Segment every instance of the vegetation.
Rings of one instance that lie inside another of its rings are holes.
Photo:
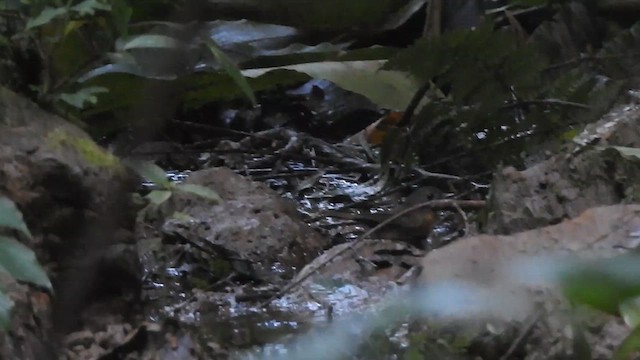
[[[0,9],[0,66],[0,82],[30,96],[40,104],[82,125],[97,138],[122,132],[124,128],[162,128],[175,114],[202,111],[213,102],[236,100],[251,108],[260,102],[260,93],[314,78],[330,80],[343,88],[361,94],[384,109],[405,111],[398,126],[389,131],[380,152],[375,154],[386,176],[404,179],[414,166],[469,175],[491,171],[498,163],[523,164],[523,155],[542,146],[552,149],[609,108],[637,65],[637,53],[626,53],[626,49],[640,48],[640,23],[627,30],[611,29],[598,39],[586,30],[598,27],[569,5],[550,1],[556,21],[539,21],[527,35],[509,9],[526,9],[548,3],[541,1],[515,2],[475,30],[460,29],[437,36],[420,36],[404,46],[370,45],[379,34],[400,29],[426,1],[334,1],[344,7],[344,17],[337,16],[325,0],[318,9],[318,1],[248,1],[242,6],[256,6],[249,10],[213,2],[213,8],[224,20],[187,22],[184,18],[195,10],[185,1],[32,0],[3,2]],[[565,290],[571,301],[587,304],[605,312],[624,315],[631,326],[638,328],[636,301],[640,288],[620,267],[638,276],[636,257],[595,263],[566,274]],[[0,270],[13,278],[51,289],[51,284],[32,251],[16,240],[15,233],[28,240],[32,237],[12,201],[0,197],[0,225],[8,235],[0,236]],[[154,207],[166,202],[176,190],[188,192],[219,202],[218,195],[198,186],[170,183],[158,166],[137,162],[131,167],[159,187],[146,196]],[[576,32],[585,36],[569,44],[556,35],[562,25],[576,25],[581,19],[588,23]],[[79,144],[90,161],[110,165],[113,159],[85,143]],[[4,289],[0,289],[0,323],[7,327],[12,303]],[[620,359],[637,346],[637,329],[620,350]],[[157,108],[134,111],[150,103],[158,103]],[[497,26],[502,20],[511,26]],[[597,288],[593,279],[602,280]]]
[[[193,184],[184,184],[182,183],[176,184],[167,179],[166,173],[163,169],[152,163],[146,162],[128,161],[129,167],[145,179],[153,183],[156,188],[149,192],[144,198],[148,203],[146,211],[151,211],[155,210],[162,204],[169,200],[176,191],[181,192],[190,193],[211,201],[214,203],[218,203],[222,201],[218,194],[211,190],[205,187]]]
[[[11,319],[10,312],[14,304],[8,295],[5,286],[12,283],[4,280],[16,280],[28,282],[52,291],[52,285],[45,271],[39,264],[33,251],[17,240],[15,235],[19,234],[28,239],[32,239],[32,235],[23,220],[22,215],[13,202],[4,197],[0,197],[0,231],[2,231],[0,238],[0,272],[4,278],[0,287],[0,326],[7,330],[11,324]]]

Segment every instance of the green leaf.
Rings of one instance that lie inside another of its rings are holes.
[[[111,6],[102,2],[99,0],[86,0],[70,8],[83,16],[91,16],[95,15],[95,12],[99,10],[106,11],[111,11]]]
[[[172,37],[164,35],[152,34],[146,34],[142,35],[134,36],[130,38],[125,40],[119,47],[120,49],[125,51],[128,50],[144,48],[171,49],[179,49],[181,45],[180,41]]]
[[[629,300],[625,301],[620,304],[619,309],[621,315],[627,325],[631,328],[637,328],[640,324],[640,297],[636,297]]]
[[[230,58],[213,43],[210,39],[206,44],[214,56],[218,61],[223,70],[227,73],[240,88],[243,92],[251,101],[253,105],[256,105],[257,103],[255,96],[247,80],[240,71],[236,64],[232,62]]]
[[[273,68],[242,70],[244,75],[252,78],[262,76],[269,72],[280,69],[286,69],[304,73],[314,78],[328,80],[333,82],[342,88],[362,95],[382,107],[397,110],[404,110],[419,87],[417,82],[405,72],[381,69],[385,61],[368,61],[320,62],[285,66]]]
[[[214,191],[208,188],[199,185],[193,184],[180,184],[175,187],[176,189],[184,192],[191,193],[206,199],[211,200],[217,203],[223,202],[218,194]]]
[[[626,254],[612,258],[592,261],[587,263],[574,266],[565,271],[561,276],[561,282],[564,292],[571,301],[587,305],[604,312],[611,314],[618,314],[623,303],[640,296],[640,256],[636,254]]]
[[[169,179],[167,179],[166,172],[161,168],[153,163],[144,161],[139,161],[129,160],[124,163],[137,173],[149,181],[153,182],[160,187],[164,189],[169,189],[172,185]]]
[[[63,101],[77,109],[84,109],[88,107],[97,103],[98,99],[96,94],[104,93],[110,91],[106,88],[102,87],[93,86],[81,89],[74,93],[62,93],[57,96],[59,100]]]
[[[51,22],[55,18],[64,15],[68,12],[68,9],[64,7],[54,8],[47,6],[39,15],[34,18],[28,20],[26,26],[27,31],[37,27],[45,25]]]
[[[130,22],[133,11],[132,7],[127,5],[126,0],[112,0],[112,9],[111,13],[113,22],[116,29],[119,35],[123,37],[128,35],[128,26]]]
[[[17,208],[13,202],[7,198],[3,197],[0,197],[0,227],[6,227],[18,230],[30,238],[33,237],[32,236],[28,228],[24,222],[21,212]]]
[[[9,329],[11,322],[11,310],[13,307],[14,303],[4,292],[0,290],[0,328],[5,330]]]
[[[168,200],[171,196],[172,195],[172,191],[168,190],[153,190],[148,194],[144,197],[149,200],[151,204],[156,205],[156,206],[161,204]]]
[[[25,245],[10,237],[0,236],[0,269],[5,271],[18,280],[29,282],[41,286],[45,287],[51,291],[52,285],[46,273],[37,260],[34,252]]]

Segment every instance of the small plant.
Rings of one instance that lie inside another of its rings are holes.
[[[157,207],[167,201],[172,196],[175,191],[180,191],[194,194],[217,203],[223,201],[216,192],[205,187],[193,184],[174,183],[167,179],[165,170],[154,164],[149,162],[135,161],[129,161],[128,166],[140,175],[149,181],[153,182],[158,187],[144,197],[149,201],[149,205]]]
[[[3,275],[19,281],[27,282],[52,290],[52,285],[45,271],[38,262],[33,251],[10,235],[4,235],[0,235],[0,271]],[[21,213],[12,201],[4,197],[0,197],[0,229],[5,230],[3,234],[9,233],[12,231],[18,231],[31,240],[32,236],[23,219]],[[6,330],[10,325],[11,318],[10,314],[14,303],[7,295],[4,288],[0,287],[0,327]]]

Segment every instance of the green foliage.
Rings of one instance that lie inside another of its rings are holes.
[[[428,101],[421,106],[411,125],[411,130],[405,135],[406,139],[393,139],[395,145],[387,146],[386,157],[402,164],[415,153],[425,158],[437,150],[440,155],[466,151],[471,147],[493,142],[525,130],[532,123],[526,121],[514,111],[505,111],[505,105],[511,102],[535,98],[542,84],[541,73],[547,62],[532,46],[520,43],[513,34],[502,31],[495,31],[488,25],[473,31],[455,31],[436,38],[423,38],[407,49],[401,51],[387,63],[384,68],[405,71],[413,75],[424,85],[432,84],[428,97]],[[447,89],[446,94],[440,89]]]
[[[363,95],[381,107],[396,109],[402,109],[406,107],[412,95],[418,88],[416,81],[405,73],[398,71],[381,70],[383,62],[376,60],[368,61],[329,61],[283,66],[276,68],[245,70],[244,75],[251,78],[265,76],[275,70],[289,70],[305,74],[313,78],[329,80],[344,89]]]
[[[634,329],[623,341],[614,354],[614,359],[628,359],[630,354],[640,350],[640,255],[636,253],[630,253],[612,258],[595,260],[587,263],[570,267],[560,275],[562,287],[568,299],[576,304],[582,304],[613,315],[622,315],[626,323]]]
[[[34,253],[27,247],[10,236],[0,235],[0,272],[4,276],[21,281],[29,282],[46,288],[50,290],[53,289],[51,283],[45,271],[38,262]],[[17,230],[30,239],[31,234],[23,220],[22,215],[16,207],[14,203],[5,197],[0,197],[0,228]],[[10,312],[13,306],[13,302],[7,295],[4,289],[0,287],[0,327],[7,329],[10,324]]]
[[[251,101],[253,105],[257,105],[256,99],[251,88],[249,84],[242,74],[238,68],[233,62],[213,41],[210,40],[205,42],[207,46],[213,55],[218,61],[222,69],[229,75],[242,91]]]
[[[383,164],[410,164],[416,159],[429,167],[453,159],[458,159],[453,168],[449,167],[446,171],[474,173],[488,170],[500,162],[519,163],[522,153],[544,143],[560,142],[579,125],[593,120],[607,110],[623,86],[621,81],[602,81],[602,76],[592,68],[577,62],[565,69],[549,66],[549,56],[541,50],[536,41],[522,42],[512,33],[486,25],[474,31],[466,30],[447,33],[440,37],[420,39],[412,46],[399,52],[385,65],[386,69],[406,71],[430,88],[414,115],[408,132],[388,137],[382,153]],[[600,56],[607,59],[612,51],[621,52],[622,45],[608,45]],[[629,44],[634,36],[627,35],[611,40],[612,44]],[[608,66],[607,74],[612,74],[618,60]]]
[[[155,184],[158,187],[145,196],[152,206],[156,207],[169,200],[175,191],[179,191],[193,194],[216,203],[223,201],[216,192],[203,186],[192,184],[175,184],[169,181],[166,176],[166,172],[161,168],[153,163],[141,161],[129,161],[127,165],[141,176]]]
[[[640,349],[640,327],[636,326],[633,330],[623,341],[616,350],[613,355],[613,360],[621,360],[632,359],[634,354]]]
[[[8,329],[11,323],[11,310],[14,304],[12,300],[2,291],[0,291],[0,328],[4,329]]]
[[[0,227],[8,228],[17,230],[21,232],[30,239],[32,236],[22,218],[22,215],[13,202],[6,198],[0,196]]]
[[[187,44],[179,38],[191,30],[176,24],[166,23],[173,32],[164,33],[162,28],[145,33],[147,27],[136,27],[144,32],[131,35],[130,22],[133,18],[135,5],[136,18],[145,18],[140,13],[153,12],[153,6],[164,7],[169,2],[159,2],[155,5],[142,1],[129,4],[124,0],[85,0],[68,2],[46,1],[33,2],[12,10],[24,20],[23,24],[7,37],[2,36],[13,53],[22,53],[36,49],[38,57],[42,64],[41,68],[28,70],[40,72],[40,83],[30,84],[39,101],[71,117],[86,117],[85,111],[104,101],[114,97],[128,98],[136,104],[137,94],[132,94],[135,88],[112,86],[114,83],[92,84],[85,81],[94,77],[91,72],[101,68],[96,66],[108,59],[128,72],[145,77],[154,78],[154,73],[166,65],[171,66],[171,59],[183,53],[188,55]],[[255,103],[255,98],[247,82],[240,74],[234,62],[227,58],[224,53],[208,42],[210,50],[221,64],[222,72],[228,73],[236,84]],[[128,103],[121,101],[108,106],[108,110],[116,109]],[[107,53],[111,49],[115,49],[116,53]],[[14,61],[20,67],[17,57]]]
[[[636,254],[618,256],[614,258],[594,261],[583,265],[577,265],[569,269],[562,277],[563,288],[569,299],[575,302],[587,305],[610,314],[618,314],[621,304],[640,295],[640,256]]]
[[[11,237],[0,236],[0,272],[7,273],[18,280],[32,283],[49,289],[53,289],[51,283],[44,269],[39,265],[35,255],[29,248]]]
[[[62,101],[75,108],[80,109],[86,108],[97,103],[98,99],[96,95],[102,93],[108,92],[108,89],[101,87],[90,87],[92,86],[80,89],[73,93],[61,93],[57,95],[56,99]]]
[[[341,79],[339,68],[328,71],[320,66],[327,61],[379,60],[387,58],[395,50],[381,47],[345,51],[351,43],[348,39],[333,43],[326,42],[309,45],[298,43],[302,34],[299,28],[277,24],[284,22],[304,26],[322,23],[328,30],[362,28],[391,29],[402,24],[423,5],[424,0],[415,0],[405,6],[404,1],[388,0],[348,3],[338,2],[334,7],[324,3],[288,1],[247,3],[242,5],[259,9],[269,24],[245,20],[227,21],[220,20],[187,24],[165,21],[166,17],[185,3],[180,1],[72,0],[67,2],[59,1],[31,1],[26,5],[10,9],[23,22],[3,37],[12,54],[36,51],[40,64],[32,64],[33,68],[12,73],[39,73],[40,77],[28,88],[39,102],[69,118],[81,120],[110,117],[116,129],[119,121],[130,122],[131,118],[119,119],[133,107],[141,103],[148,89],[158,85],[180,89],[173,97],[187,110],[215,101],[244,96],[255,104],[254,90],[262,90],[306,80],[308,76]],[[377,86],[377,74],[369,72],[362,78],[343,81],[356,91],[368,94],[389,88],[387,83]],[[405,103],[407,96],[392,89],[386,96],[374,95],[375,102],[393,95],[397,98],[382,105]],[[268,67],[272,72],[247,80],[240,71]],[[277,67],[310,63],[301,73],[278,71]],[[353,86],[363,80],[367,83],[362,86]],[[19,56],[12,60],[18,65]]]
[[[96,94],[107,89],[84,88],[75,83],[75,79],[92,63],[99,60],[112,45],[115,39],[123,29],[123,24],[127,19],[127,11],[122,9],[122,2],[115,2],[119,4],[119,12],[112,12],[111,1],[105,0],[63,1],[32,1],[13,10],[13,14],[6,15],[22,20],[16,24],[13,33],[9,33],[9,54],[26,54],[36,52],[40,68],[24,68],[20,72],[35,72],[40,74],[38,83],[29,84],[41,103],[63,111],[83,109],[96,103]],[[28,66],[21,63],[19,56],[8,60],[15,62],[18,67]]]

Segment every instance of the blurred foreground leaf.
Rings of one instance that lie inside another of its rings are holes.
[[[9,328],[11,321],[11,310],[14,304],[12,300],[5,294],[0,290],[0,328],[7,329]]]
[[[171,196],[172,195],[172,191],[166,190],[154,190],[152,191],[146,195],[146,197],[150,202],[152,204],[156,206],[157,206],[163,203],[168,200]]]
[[[567,269],[561,276],[561,284],[568,298],[574,302],[587,305],[610,314],[616,315],[620,314],[620,307],[623,303],[640,295],[640,256],[636,254],[625,254],[614,258],[594,260],[584,264],[577,264],[573,267]]]
[[[29,282],[52,290],[52,285],[45,271],[39,264],[33,251],[18,241],[10,237],[0,236],[0,270],[9,274],[13,277],[18,280]]]
[[[127,165],[133,170],[147,180],[152,182],[163,189],[169,189],[171,186],[171,181],[167,178],[166,173],[163,169],[156,165],[150,162],[142,161],[126,161]]]
[[[25,223],[24,223],[22,215],[15,205],[12,201],[4,197],[0,197],[0,227],[5,227],[14,229],[19,231],[31,238],[32,236]]]

